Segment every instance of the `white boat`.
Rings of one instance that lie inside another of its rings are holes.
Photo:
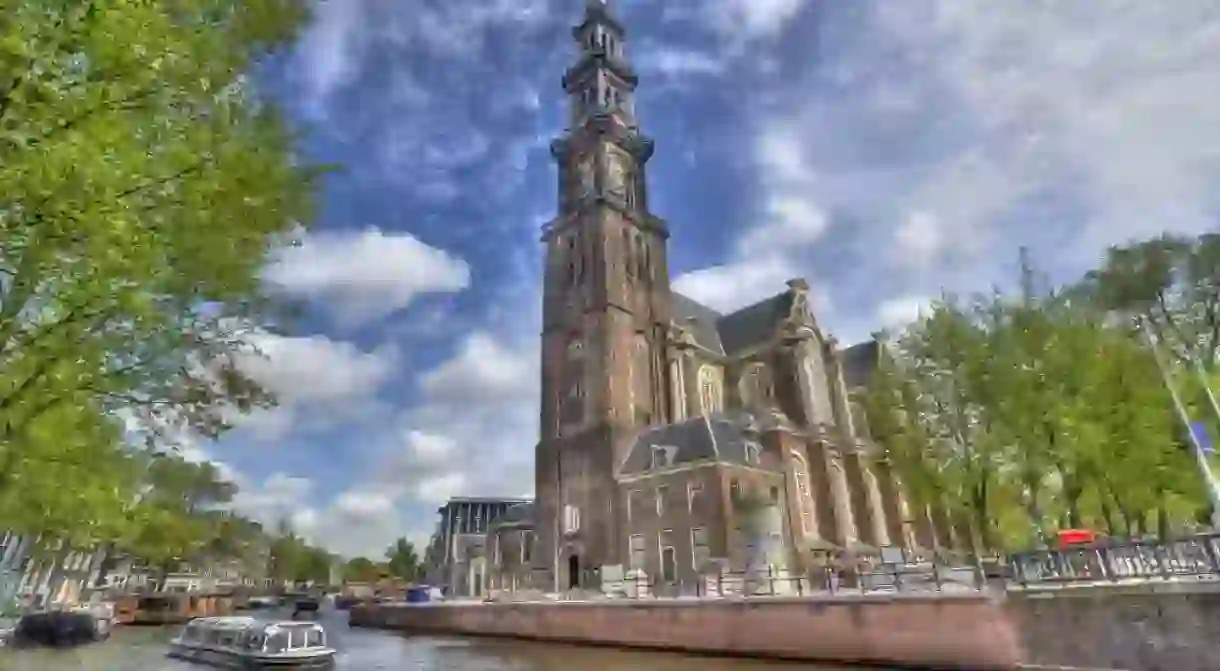
[[[323,627],[315,622],[269,621],[248,617],[198,617],[189,622],[178,637],[171,641],[169,656],[180,659],[230,669],[257,669],[280,668],[307,669],[333,669],[336,650],[328,646],[326,633]]]

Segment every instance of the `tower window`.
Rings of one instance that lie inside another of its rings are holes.
[[[624,258],[624,263],[627,279],[631,280],[634,276],[635,269],[633,259],[633,248],[631,234],[628,229],[623,229],[622,235]]]

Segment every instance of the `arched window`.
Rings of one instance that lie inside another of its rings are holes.
[[[849,403],[849,409],[851,416],[854,432],[857,437],[870,438],[870,434],[869,427],[867,422],[868,418],[865,408],[860,404],[854,401]]]
[[[722,398],[721,377],[719,369],[713,366],[704,364],[699,370],[698,377],[698,384],[700,392],[701,408],[704,415],[710,415],[722,411]]]
[[[632,239],[631,232],[625,227],[622,231],[622,242],[624,266],[627,279],[629,280],[633,279],[635,270]]]
[[[813,522],[814,506],[812,488],[808,465],[803,456],[798,453],[793,453],[791,461],[792,477],[796,487],[798,502],[801,518],[802,528],[805,533],[810,533],[813,529]]]
[[[829,394],[830,386],[820,351],[814,350],[805,357],[803,365],[807,391],[814,416],[810,419],[814,422],[833,426],[835,422]]]
[[[636,236],[636,261],[638,265],[637,274],[641,279],[647,279],[649,276],[649,266],[648,249],[642,237]]]
[[[743,405],[749,405],[764,404],[773,397],[773,390],[769,368],[763,363],[752,363],[744,371],[738,385]]]

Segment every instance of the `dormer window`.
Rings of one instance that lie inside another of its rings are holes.
[[[671,465],[673,455],[676,451],[676,448],[667,446],[653,446],[651,453],[651,468],[656,469],[667,467]]]

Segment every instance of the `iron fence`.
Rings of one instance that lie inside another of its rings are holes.
[[[628,598],[681,598],[766,597],[866,594],[891,592],[922,593],[954,591],[979,591],[987,585],[981,567],[945,564],[933,561],[920,563],[878,564],[865,567],[834,568],[828,567],[803,573],[767,566],[754,570],[717,572],[703,575],[693,580],[668,580],[646,576],[624,576],[620,585],[600,591],[609,595]],[[561,598],[574,599],[584,598],[578,591]]]
[[[1151,540],[1138,540],[1122,542],[1105,542],[1087,546],[1063,549],[1045,549],[1016,553],[1008,556],[1013,581],[1020,586],[1055,585],[1106,582],[1161,580],[1220,580],[1220,533],[1210,533],[1165,541]]]

